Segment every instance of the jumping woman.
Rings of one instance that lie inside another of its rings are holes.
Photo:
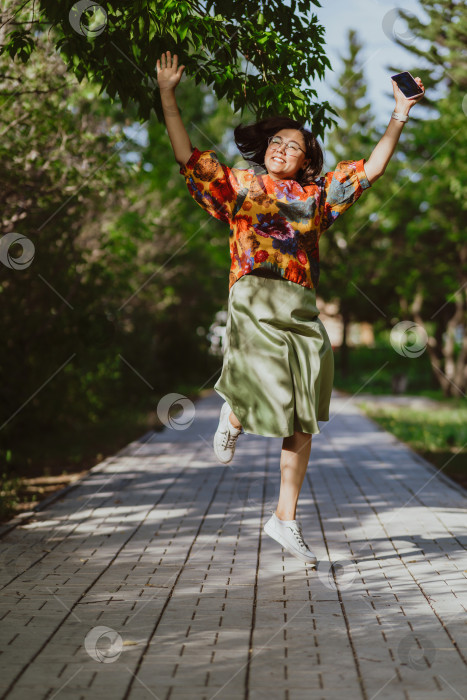
[[[214,388],[224,400],[213,444],[217,459],[225,464],[232,460],[239,435],[244,433],[283,438],[280,466],[281,480],[278,504],[264,528],[265,532],[301,561],[316,565],[316,557],[305,542],[296,518],[297,503],[310,456],[312,434],[320,433],[318,421],[329,421],[329,407],[334,376],[334,360],[331,344],[316,305],[316,290],[319,279],[319,237],[344,212],[383,174],[396,146],[411,107],[422,97],[406,98],[393,80],[395,108],[385,132],[368,159],[339,162],[334,171],[320,176],[323,163],[322,151],[314,135],[300,123],[286,116],[272,116],[250,125],[238,125],[233,132],[236,144],[242,156],[253,166],[247,169],[231,168],[221,163],[213,150],[201,151],[192,145],[177,107],[175,92],[185,66],[177,67],[178,55],[166,51],[157,62],[157,76],[166,126],[176,159],[192,196],[208,213],[229,225],[230,266],[228,312],[222,372]],[[417,77],[416,81],[423,90],[422,81]]]

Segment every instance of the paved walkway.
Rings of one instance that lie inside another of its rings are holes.
[[[4,533],[0,541],[1,624],[0,693],[1,700],[95,700],[260,700],[384,700],[458,700],[467,696],[466,493],[441,477],[420,458],[361,414],[351,400],[334,395],[331,419],[313,439],[310,463],[297,511],[306,539],[320,558],[317,570],[295,559],[261,531],[278,494],[281,439],[242,435],[233,463],[226,468],[216,462],[210,445],[222,400],[215,393],[197,403],[192,426],[148,434],[103,463],[29,519]]]

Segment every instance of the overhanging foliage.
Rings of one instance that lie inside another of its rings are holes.
[[[99,83],[109,96],[120,99],[124,107],[130,99],[136,103],[140,119],[147,119],[153,107],[161,122],[163,118],[156,78],[156,62],[163,51],[176,52],[188,78],[212,86],[217,98],[226,98],[235,111],[249,110],[253,118],[261,118],[272,113],[284,113],[309,123],[316,134],[323,138],[325,128],[331,125],[334,111],[327,102],[316,102],[317,94],[310,86],[302,91],[301,85],[322,77],[330,63],[324,52],[324,30],[314,14],[309,15],[310,2],[290,0],[290,5],[274,0],[265,3],[249,0],[239,3],[232,0],[211,1],[183,0],[154,0],[95,2],[80,0],[71,6],[69,0],[41,0],[19,4],[3,18],[3,38],[1,51],[26,63],[35,47],[37,32],[49,27],[49,36],[70,70],[81,80],[86,77]],[[318,0],[312,0],[313,5],[320,6]]]

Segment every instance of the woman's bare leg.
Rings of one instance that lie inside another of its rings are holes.
[[[275,513],[278,518],[282,520],[296,520],[296,509],[299,495],[304,479],[307,468],[311,450],[312,435],[296,431],[294,435],[284,438],[280,461],[281,475],[281,481],[279,499]]]

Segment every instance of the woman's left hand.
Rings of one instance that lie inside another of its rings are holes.
[[[419,77],[414,77],[415,81],[424,92],[408,99],[402,92],[395,81],[391,79],[393,86],[393,90],[396,103],[395,112],[401,112],[407,114],[413,105],[417,102],[423,98],[425,91],[422,81]]]

